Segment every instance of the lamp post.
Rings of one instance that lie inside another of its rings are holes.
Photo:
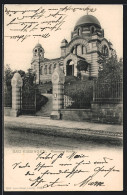
[[[36,86],[36,70],[33,71],[34,77],[34,83]]]

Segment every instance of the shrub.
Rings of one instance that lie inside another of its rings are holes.
[[[71,98],[73,103],[70,106],[69,104],[69,108],[90,108],[92,99],[93,99],[93,82],[92,80],[84,79],[86,80],[82,80],[75,78],[77,79],[73,80],[73,82],[71,77],[69,82],[69,77],[67,82],[65,82],[65,92],[64,94],[69,97]]]

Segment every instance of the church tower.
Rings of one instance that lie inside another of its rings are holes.
[[[41,65],[44,60],[44,50],[41,44],[38,43],[34,48],[33,51],[33,56],[32,60],[31,65],[32,70],[35,71],[36,77],[36,84],[40,84],[40,69]]]

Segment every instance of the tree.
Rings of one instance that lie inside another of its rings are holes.
[[[35,73],[33,73],[31,69],[28,69],[24,76],[23,80],[24,88],[28,89],[29,88],[34,88],[35,86],[34,79],[35,81]]]
[[[111,102],[117,101],[117,104],[120,100],[121,102],[122,92],[122,84],[123,68],[123,62],[122,57],[119,61],[118,59],[116,53],[115,55],[111,55],[111,57],[107,58],[108,57],[104,58],[101,54],[99,61],[100,59],[100,63],[101,61],[99,69],[98,78],[94,80],[96,80],[95,89],[95,96],[99,97],[99,101],[103,102],[104,103],[107,101],[113,101]]]
[[[98,63],[100,64],[98,76],[98,80],[111,81],[117,81],[121,79],[122,79],[123,66],[123,62],[122,58],[118,61],[117,55],[112,55],[112,56],[108,58],[103,56],[104,55],[100,55],[99,58]]]
[[[77,75],[80,80],[82,76],[81,71],[85,71],[85,73],[88,69],[89,63],[83,60],[79,60],[77,64],[78,75]]]
[[[11,80],[13,76],[13,72],[12,69],[11,69],[9,64],[7,64],[4,69],[4,85],[5,83],[6,87],[11,86]]]
[[[77,66],[78,71],[85,71],[85,73],[88,69],[88,67],[89,63],[85,62],[87,61],[79,60]]]
[[[12,71],[13,70],[9,67],[11,66],[7,64],[4,69],[4,83],[6,87],[12,86],[11,85],[11,80],[13,77],[13,75],[17,72],[20,74],[23,80],[23,84],[26,89],[31,88],[33,87],[34,89],[34,84],[35,74],[30,70],[32,69],[28,69],[26,73],[24,73],[26,72],[22,70],[18,70]]]
[[[17,71],[19,73],[22,78],[24,78],[25,74],[25,71],[21,70],[16,70],[13,72],[13,76]]]

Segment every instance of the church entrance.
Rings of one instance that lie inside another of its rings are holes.
[[[67,63],[66,68],[66,75],[69,76],[74,76],[74,62],[71,60],[70,59]]]

